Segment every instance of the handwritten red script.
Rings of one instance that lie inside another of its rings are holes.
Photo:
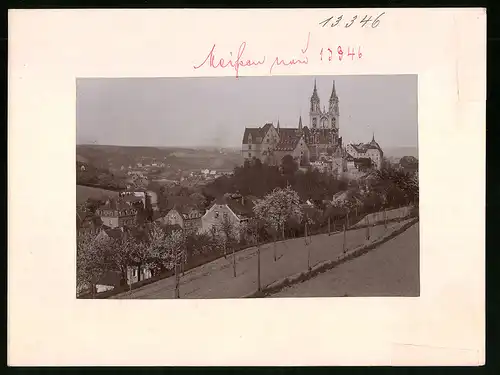
[[[240,77],[239,76],[239,71],[240,67],[245,67],[256,66],[264,64],[266,60],[265,56],[260,60],[252,60],[248,59],[244,62],[243,56],[246,46],[246,42],[242,42],[238,50],[237,56],[236,60],[229,59],[226,61],[221,57],[216,63],[215,51],[216,45],[215,43],[207,56],[203,62],[199,65],[194,67],[194,69],[198,69],[204,66],[208,62],[210,68],[231,68],[235,70],[236,78]],[[232,57],[232,52],[230,54]]]
[[[287,66],[299,64],[308,64],[308,57],[303,55],[302,59],[293,59],[293,58],[287,61],[285,61],[277,56],[273,62],[270,68],[270,74],[272,74],[273,68],[277,65],[282,65]],[[306,54],[309,47],[310,35],[310,33],[308,33],[307,42],[305,48],[301,49],[302,54],[304,55]]]
[[[216,56],[216,44],[214,44],[205,59],[201,64],[192,67],[196,70],[205,67],[216,69],[230,69],[234,70],[236,78],[240,77],[240,67],[253,67],[265,64],[267,60],[266,56],[258,58],[247,58],[244,54],[247,44],[246,42],[242,42],[238,50],[235,59],[232,52],[229,53],[230,58],[220,58]],[[284,58],[277,56],[273,59],[268,72],[273,75],[273,69],[280,66],[307,65],[309,61],[308,53],[310,41],[310,33],[308,33],[304,48],[301,48],[298,56],[290,58]],[[339,56],[339,60],[342,60],[343,54],[342,46],[338,46],[337,52]],[[323,47],[319,53],[321,61],[323,61]],[[331,62],[333,51],[329,48],[327,49],[330,53],[329,59]],[[358,49],[357,55],[360,59],[362,55],[360,49]],[[349,48],[348,56],[354,56],[355,54],[351,53]]]

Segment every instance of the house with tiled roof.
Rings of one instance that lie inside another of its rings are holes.
[[[366,159],[370,159],[372,166],[376,169],[381,169],[383,161],[383,151],[379,144],[375,140],[374,133],[372,139],[370,143],[349,144],[346,146],[346,150],[355,160]]]
[[[89,234],[96,235],[105,227],[100,217],[95,215],[88,211],[77,210],[76,215],[76,220],[77,234]]]
[[[192,233],[197,233],[201,231],[202,227],[202,223],[201,219],[204,213],[195,206],[186,204],[182,205],[178,204],[173,207],[163,216],[155,221],[164,225],[177,225],[181,228],[187,232]]]
[[[124,200],[121,198],[117,199],[108,199],[105,204],[96,210],[96,215],[99,216],[103,224],[111,228],[116,228],[128,225],[132,225],[136,224],[139,210],[135,204],[135,200]]]
[[[251,159],[255,158],[263,160],[267,160],[275,146],[279,141],[279,137],[277,129],[273,125],[272,123],[267,123],[261,127],[246,127],[244,133],[242,143],[242,156],[246,159]]]
[[[215,227],[219,227],[226,219],[233,224],[234,234],[236,238],[239,234],[239,230],[242,224],[248,221],[253,215],[254,200],[252,198],[234,194],[236,195],[227,196],[217,198],[211,206],[201,218],[202,224],[202,228],[201,232],[210,232]]]

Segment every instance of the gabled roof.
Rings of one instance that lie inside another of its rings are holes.
[[[249,127],[245,128],[245,130],[242,143],[245,144],[250,144],[248,143],[256,144],[260,144],[269,130],[273,125],[271,123],[267,123],[262,127]],[[252,139],[250,140],[253,142],[249,142],[249,138],[250,134]]]
[[[77,228],[80,228],[83,224],[84,222],[88,220],[89,213],[84,211],[77,210],[76,215]]]
[[[170,209],[177,208],[181,209],[184,207],[195,207],[195,203],[193,199],[187,196],[169,196],[167,199],[167,210],[172,210]]]
[[[114,228],[110,229],[105,229],[104,232],[108,237],[115,239],[119,239],[123,238],[124,234],[124,232],[119,228]]]
[[[181,205],[175,205],[169,212],[174,210],[179,213],[182,217],[182,218],[186,220],[197,219],[201,218],[203,216],[203,212],[196,207],[195,206],[187,205],[179,206]]]
[[[78,213],[77,211],[77,230],[94,230],[99,228],[103,226],[103,224],[101,218],[92,214],[89,212],[83,212]]]
[[[382,150],[380,146],[375,140],[374,137],[371,142],[363,144],[364,143],[355,144],[351,144],[352,147],[359,153],[367,153],[365,152],[369,149],[374,149],[378,150],[382,152]]]
[[[275,148],[276,151],[293,151],[296,147],[302,137],[302,132],[297,128],[281,128],[279,132],[279,141]]]
[[[215,200],[214,204],[225,205],[239,218],[242,219],[250,217],[253,215],[253,210],[254,202],[252,198],[248,197],[243,197],[243,203],[241,198],[236,199],[225,197],[220,197]]]

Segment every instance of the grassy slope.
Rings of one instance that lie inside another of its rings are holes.
[[[94,198],[99,199],[104,197],[117,196],[118,192],[97,188],[78,185],[76,187],[76,203],[79,204],[83,203],[89,198]]]

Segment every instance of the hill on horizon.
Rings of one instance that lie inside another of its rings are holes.
[[[242,164],[242,158],[240,152],[223,152],[218,149],[204,148],[168,147],[126,146],[106,145],[77,145],[76,149],[77,159],[86,159],[91,164],[99,168],[108,168],[111,164],[115,167],[134,165],[139,162],[150,160],[160,161],[182,170],[211,168],[232,170],[236,166]]]

